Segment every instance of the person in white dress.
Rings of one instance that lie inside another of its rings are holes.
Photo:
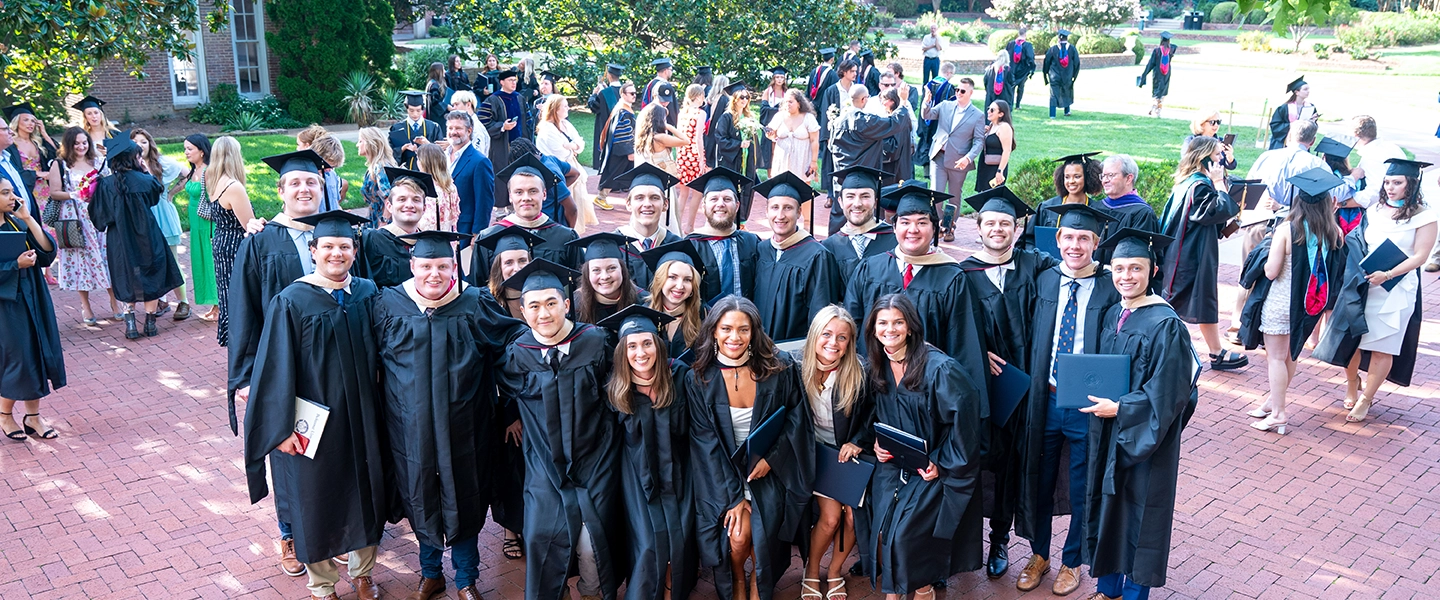
[[[584,149],[585,142],[568,118],[569,111],[567,99],[560,94],[550,94],[541,107],[540,118],[536,128],[536,145],[542,154],[552,156],[575,167],[579,175],[575,182],[567,182],[574,197],[574,203],[580,212],[574,227],[577,233],[583,235],[587,226],[599,224],[594,204],[585,198],[587,174],[580,164],[578,157]]]
[[[792,88],[788,91],[781,111],[766,125],[766,137],[775,143],[768,175],[772,178],[786,172],[792,172],[808,183],[815,184],[819,178],[815,166],[819,145],[819,127],[814,108],[801,90]],[[800,211],[801,215],[812,215],[808,200]]]

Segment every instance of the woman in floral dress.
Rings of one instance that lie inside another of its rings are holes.
[[[679,170],[678,176],[682,184],[687,184],[706,172],[703,136],[707,118],[704,106],[706,101],[704,85],[692,84],[686,89],[684,103],[679,116],[679,128],[683,138],[690,140],[690,143],[679,148],[677,155]],[[699,192],[682,185],[675,188],[679,194],[681,234],[687,235],[694,230],[694,222],[702,196]]]
[[[56,146],[45,130],[44,123],[35,116],[28,104],[20,104],[6,109],[6,115],[10,120],[9,126],[14,136],[14,145],[19,155],[22,169],[35,172],[38,177],[30,196],[36,203],[35,217],[40,218],[49,199],[50,185],[49,171],[56,156]],[[48,284],[54,285],[56,282],[49,272],[48,267],[41,270]],[[53,232],[47,226],[46,231],[53,237]]]
[[[110,293],[111,313],[116,321],[121,319],[121,311],[111,290],[105,241],[89,218],[89,200],[102,173],[96,168],[97,154],[88,134],[78,127],[70,127],[64,132],[58,160],[50,174],[50,200],[59,204],[58,210],[52,206],[47,224],[53,229],[60,220],[78,220],[84,239],[83,247],[76,248],[59,247],[58,256],[52,268],[53,275],[58,280],[60,289],[78,291],[81,303],[83,323],[93,326],[97,321],[90,303],[89,292],[103,290]]]
[[[417,152],[417,162],[418,170],[431,175],[439,198],[426,198],[426,207],[418,226],[422,230],[431,230],[456,231],[459,214],[459,201],[458,192],[449,171],[447,158],[444,151],[436,144],[425,144]]]

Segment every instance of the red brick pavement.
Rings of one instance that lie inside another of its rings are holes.
[[[76,294],[54,291],[71,384],[46,400],[43,410],[61,436],[57,441],[0,442],[0,598],[304,598],[304,580],[279,573],[273,503],[247,504],[240,442],[228,432],[223,402],[224,354],[215,344],[213,326],[194,319],[177,325],[164,318],[159,338],[128,342],[119,323],[82,327]],[[1416,384],[1408,388],[1384,387],[1372,419],[1361,425],[1343,422],[1341,371],[1304,358],[1291,391],[1296,404],[1288,437],[1251,430],[1242,411],[1268,388],[1262,353],[1251,353],[1252,366],[1236,374],[1202,374],[1201,402],[1185,441],[1168,588],[1155,590],[1155,598],[1421,598],[1440,570],[1440,468],[1436,461],[1440,413],[1435,404],[1439,324],[1433,315],[1426,320]],[[388,598],[401,598],[418,579],[417,547],[404,524],[388,527],[375,577]],[[520,598],[524,563],[500,557],[498,530],[492,523],[482,536],[481,591],[489,598]],[[1018,563],[1004,579],[992,583],[976,572],[955,576],[941,597],[1017,599]],[[972,221],[960,220],[958,241],[946,249],[961,254],[975,247]],[[782,580],[781,599],[798,597],[798,562]],[[1426,314],[1440,314],[1433,276],[1426,276]],[[853,597],[871,597],[867,581],[851,579]],[[1009,553],[1021,565],[1029,549],[1017,541]],[[611,227],[624,216],[619,208],[601,216]],[[1234,282],[1236,269],[1227,266],[1220,279]],[[1049,597],[1049,579],[1032,597]],[[1088,577],[1075,599],[1094,589]],[[708,584],[703,582],[700,597],[714,598]],[[341,596],[353,597],[353,588],[341,583]]]

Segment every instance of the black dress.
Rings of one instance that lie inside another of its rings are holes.
[[[5,320],[5,326],[0,328],[0,397],[17,401],[37,400],[66,385],[64,360],[50,291],[44,282],[41,269],[50,266],[56,257],[56,241],[43,231],[29,230],[23,222],[7,214],[0,224],[0,231],[26,232],[27,247],[36,251],[36,263],[31,267],[21,269],[15,260],[0,262],[0,314]],[[38,237],[47,237],[51,248],[49,252],[39,249]]]
[[[1004,150],[1003,145],[998,135],[994,133],[988,133],[984,140],[981,157],[977,169],[977,176],[974,191],[980,192],[992,189],[991,181],[999,170],[999,165],[987,164],[986,158],[991,156],[998,157],[1003,155]],[[1005,173],[1008,179],[1008,165],[1006,165]]]
[[[217,340],[222,347],[228,346],[229,328],[229,291],[236,254],[245,236],[244,226],[238,220],[233,211],[217,204],[214,219],[214,230],[211,240],[220,309],[220,316],[217,329]]]

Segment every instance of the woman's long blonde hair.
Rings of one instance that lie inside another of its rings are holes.
[[[207,170],[207,178],[218,183],[220,177],[228,177],[236,181],[241,185],[245,186],[246,172],[241,146],[235,138],[230,136],[221,136],[212,144],[211,157]],[[215,189],[212,185],[211,189]]]
[[[802,355],[801,365],[804,388],[811,399],[818,397],[823,389],[823,380],[817,383],[816,374],[819,368],[816,356],[820,335],[832,320],[839,320],[849,328],[851,333],[849,342],[836,370],[836,381],[833,393],[833,400],[842,413],[848,416],[859,401],[864,390],[866,374],[859,360],[856,348],[861,334],[859,327],[847,310],[837,304],[831,304],[818,311],[810,324]]]
[[[1195,173],[1205,174],[1206,169],[1202,163],[1205,159],[1209,159],[1220,146],[1220,140],[1207,136],[1196,136],[1186,147],[1173,178],[1177,184],[1183,182]]]
[[[660,106],[660,102],[652,102],[641,109],[636,117],[634,137],[638,148],[643,148],[647,154],[653,151],[654,137],[659,134],[665,133],[665,129],[656,130],[656,121],[655,114]]]
[[[388,142],[388,134],[377,127],[366,127],[360,129],[358,133],[358,143],[367,148],[366,169],[372,179],[376,179],[386,166],[395,167],[397,165]]]
[[[610,402],[617,411],[626,414],[635,414],[631,401],[635,385],[632,379],[633,371],[628,360],[625,338],[621,338],[615,347],[610,378],[606,386]],[[649,335],[653,340],[655,346],[654,381],[650,388],[650,397],[653,408],[662,409],[670,405],[673,399],[674,383],[668,357],[668,344],[658,334],[647,333],[631,335]]]
[[[559,129],[564,130],[561,126],[561,121],[558,108],[560,104],[567,101],[564,95],[556,94],[552,94],[545,99],[541,109],[541,120],[550,122]]]
[[[448,160],[444,151],[434,144],[424,144],[417,151],[417,164],[418,170],[431,175],[435,187],[438,193],[445,194],[454,191],[454,185],[449,170]]]
[[[698,270],[687,263],[679,261],[671,261],[660,264],[655,271],[650,287],[650,308],[664,313],[663,285],[677,264],[689,269],[693,276],[693,286],[691,294],[682,303],[683,314],[680,319],[680,330],[687,346],[692,346],[700,333],[703,319],[701,312],[702,304],[699,291],[702,279]]]

